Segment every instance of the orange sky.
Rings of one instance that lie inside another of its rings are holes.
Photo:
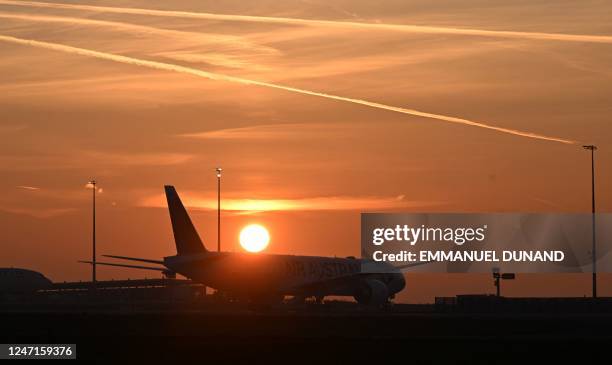
[[[174,1],[64,1],[62,7],[0,0],[0,185],[5,193],[0,196],[0,265],[33,268],[56,280],[86,280],[90,269],[75,262],[89,257],[90,193],[83,184],[94,175],[104,190],[99,196],[99,252],[153,257],[175,254],[169,222],[163,203],[162,185],[174,184],[192,209],[193,218],[210,249],[216,245],[214,166],[223,165],[223,195],[228,208],[223,220],[224,248],[238,250],[239,228],[254,221],[268,227],[273,237],[267,252],[342,256],[359,254],[359,211],[460,212],[578,212],[590,210],[589,157],[580,144],[597,144],[598,206],[601,211],[612,211],[611,178],[612,6],[598,1],[535,1],[514,3],[484,1],[376,1]],[[415,275],[410,276],[401,300],[419,302],[457,293],[494,291],[488,275]],[[508,295],[532,295],[536,289],[549,295],[582,295],[590,292],[588,276],[531,276],[508,284]],[[101,267],[100,278],[142,277],[146,273]],[[82,4],[142,9],[135,11],[83,8]],[[562,143],[543,138],[575,141],[579,144]],[[144,9],[166,10],[159,14]]]

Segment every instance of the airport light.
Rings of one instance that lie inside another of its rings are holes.
[[[97,182],[94,178],[87,183],[92,186],[92,195],[93,199],[92,210],[92,285],[95,290],[96,284],[96,186]]]
[[[218,248],[218,252],[221,252],[221,244],[220,237],[221,233],[220,226],[220,202],[221,180],[221,176],[222,168],[217,166],[216,170],[217,182],[217,201],[218,205],[217,214],[218,241],[217,244]]]
[[[496,296],[500,298],[501,292],[501,280],[514,280],[516,276],[515,273],[500,273],[500,269],[496,267],[494,269],[493,267],[493,272],[494,284],[496,288]]]
[[[595,177],[594,156],[594,152],[598,148],[594,145],[583,145],[582,147],[586,150],[591,150],[591,173],[592,200],[591,198],[592,206],[592,297],[597,299],[597,282],[596,251],[596,219],[595,214],[596,210],[595,205]]]

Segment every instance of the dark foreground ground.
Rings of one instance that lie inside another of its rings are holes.
[[[129,362],[134,364],[151,363],[184,364],[197,362],[203,364],[270,363],[370,363],[377,364],[398,363],[413,364],[432,363],[507,364],[569,362],[580,364],[593,361],[608,363],[612,346],[612,314],[559,314],[523,314],[410,313],[355,311],[348,312],[299,310],[295,311],[242,311],[238,313],[187,311],[127,312],[0,312],[1,343],[77,343],[78,360],[101,363]]]

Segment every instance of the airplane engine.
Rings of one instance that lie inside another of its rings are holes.
[[[382,281],[374,279],[368,279],[364,281],[362,288],[358,294],[354,296],[355,299],[358,303],[370,306],[380,306],[384,304],[388,301],[389,297],[389,291],[386,285]]]

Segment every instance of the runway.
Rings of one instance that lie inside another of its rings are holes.
[[[166,362],[215,360],[236,363],[273,359],[291,363],[314,362],[319,363],[356,361],[360,363],[366,360],[379,361],[404,358],[408,361],[429,362],[449,361],[453,363],[468,361],[473,358],[500,357],[507,363],[515,363],[528,354],[538,354],[552,359],[578,356],[588,346],[598,347],[600,352],[607,348],[603,345],[612,339],[609,331],[612,321],[611,315],[511,315],[421,314],[390,315],[370,313],[346,315],[253,313],[247,314],[169,313],[156,312],[152,313],[42,313],[2,314],[3,332],[2,343],[77,343],[78,359],[102,361],[117,360]]]

